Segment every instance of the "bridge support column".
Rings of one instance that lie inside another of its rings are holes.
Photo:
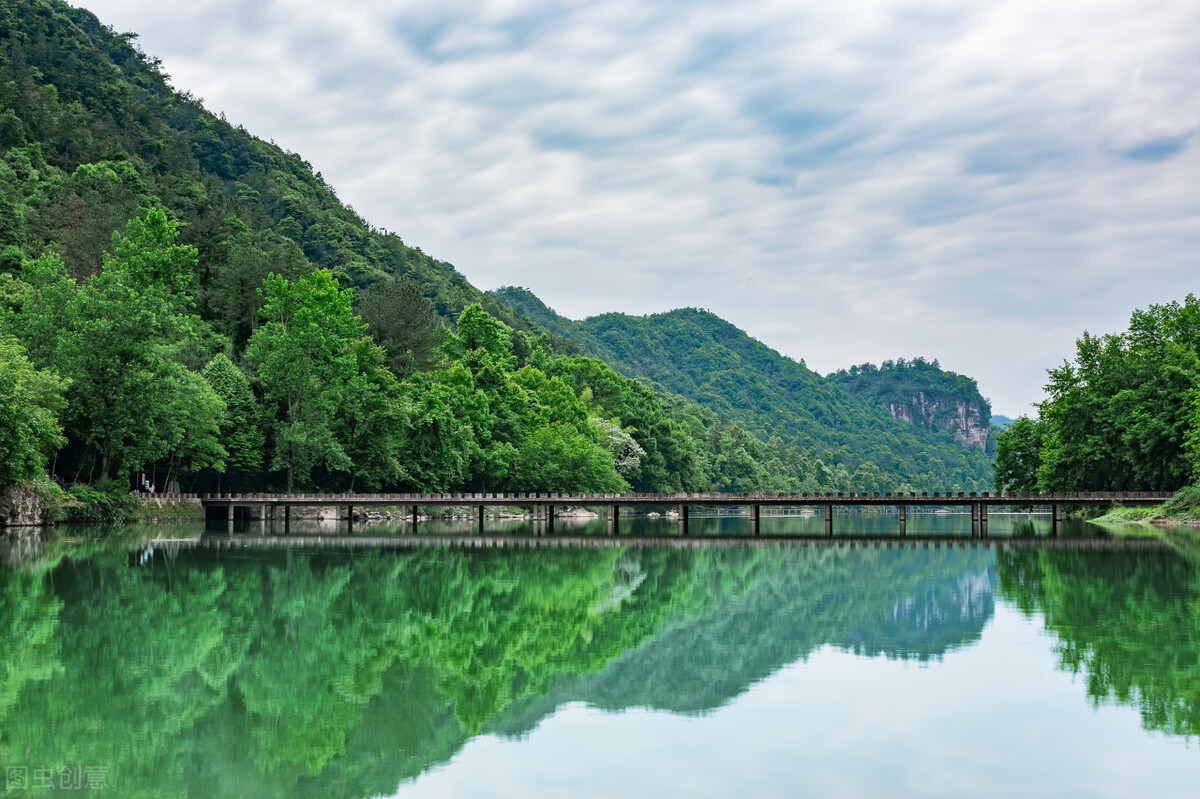
[[[347,511],[348,531],[353,531],[354,515],[354,509],[352,505],[347,505]]]
[[[411,505],[411,524],[412,528],[411,531],[414,535],[417,531],[418,519],[418,505]]]
[[[761,535],[761,523],[760,512],[761,506],[757,504],[751,505],[751,519],[752,535]]]
[[[901,503],[898,507],[899,513],[899,522],[900,526],[899,530],[901,536],[906,536],[906,519],[907,513],[905,504]]]
[[[1052,536],[1061,536],[1062,516],[1062,506],[1058,504],[1054,504],[1052,507]]]
[[[227,533],[231,535],[234,531],[234,525],[235,509],[232,503],[227,506]]]
[[[988,537],[988,507],[985,503],[980,503],[980,533],[981,537]]]
[[[970,506],[971,508],[971,533],[972,537],[979,537],[980,533],[980,503],[972,502]]]
[[[285,533],[290,533],[290,505],[284,505],[284,529]]]
[[[547,513],[547,526],[549,534],[554,532],[554,505],[547,505],[546,509]]]
[[[826,536],[831,537],[833,536],[833,505],[830,503],[825,503],[825,528]]]
[[[611,534],[616,535],[620,534],[620,506],[615,504],[609,508],[609,526],[611,530]]]
[[[266,530],[267,508],[265,504],[259,505],[259,527],[260,535],[265,535]]]
[[[689,536],[689,506],[685,504],[679,506],[679,532],[681,536]]]
[[[484,529],[484,518],[485,506],[481,503],[478,507],[478,524],[477,524],[479,533],[482,534]]]

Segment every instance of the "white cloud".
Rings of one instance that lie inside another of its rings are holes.
[[[976,378],[999,412],[1018,413],[1039,397],[1045,369],[1069,355],[1078,332],[1119,329],[1133,308],[1179,297],[1192,289],[1199,240],[1200,8],[1189,2],[907,3],[861,0],[804,7],[786,3],[356,3],[345,7],[301,0],[243,4],[225,0],[169,6],[141,0],[97,0],[89,5],[106,23],[140,32],[144,49],[161,57],[176,83],[258,135],[300,152],[365,217],[454,264],[480,287],[525,284],[569,317],[620,309],[641,314],[689,304],[708,308],[822,372],[870,359],[922,354]]]

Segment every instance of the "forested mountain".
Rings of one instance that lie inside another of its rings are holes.
[[[775,439],[818,456],[824,464],[843,464],[851,473],[869,464],[914,486],[985,486],[992,472],[985,450],[990,409],[971,379],[945,372],[922,360],[887,364],[881,369],[865,366],[825,378],[748,336],[745,332],[708,312],[689,308],[639,318],[613,312],[576,322],[558,315],[526,289],[506,287],[492,293],[497,300],[547,329],[572,341],[624,374],[650,379],[678,394],[741,423],[764,440]]]
[[[931,363],[919,357],[911,360],[884,361],[879,367],[868,363],[835,372],[831,378],[849,390],[852,394],[887,410],[893,417],[923,428],[930,433],[936,431],[949,434],[962,446],[986,449],[989,436],[991,411],[989,402],[980,395],[975,381],[968,377],[941,370],[936,360]]]
[[[88,12],[55,0],[5,0],[0,10],[0,355],[9,380],[0,384],[0,482],[22,481],[48,471],[68,484],[113,480],[111,490],[125,489],[142,473],[160,485],[181,479],[184,488],[359,488],[670,491],[969,490],[986,484],[987,461],[946,434],[904,424],[709,314],[683,310],[641,321],[616,315],[569,325],[544,308],[503,296],[534,321],[470,285],[453,267],[370,225],[344,204],[308,162],[207,112],[195,98],[172,88],[157,62]]]

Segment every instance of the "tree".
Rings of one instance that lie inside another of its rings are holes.
[[[352,312],[352,290],[339,288],[331,272],[320,270],[291,282],[280,275],[270,274],[260,290],[265,303],[260,312],[261,325],[250,338],[245,358],[252,364],[262,387],[269,413],[273,442],[272,469],[286,469],[289,493],[296,481],[308,483],[313,469],[320,464],[330,471],[352,471],[353,462],[337,432],[337,416],[347,405],[349,386],[359,372],[358,359],[351,345],[363,338],[365,327]]]
[[[0,319],[0,487],[30,479],[44,473],[48,456],[65,443],[58,414],[64,407],[62,393],[67,383],[52,370],[37,370],[26,356],[23,348],[17,339],[5,331]]]
[[[441,359],[447,332],[432,302],[426,298],[417,283],[405,278],[392,278],[376,284],[359,293],[357,311],[368,325],[374,340],[386,351],[389,365],[397,375],[404,377],[418,371],[426,371],[438,365]]]
[[[404,421],[397,379],[384,365],[385,352],[366,337],[350,343],[349,350],[355,362],[355,369],[344,390],[344,403],[337,418],[336,433],[351,460],[351,491],[359,479],[369,488],[396,482],[406,475],[400,459],[400,438]]]
[[[1039,405],[1039,415],[1045,426],[1041,442],[1038,487],[1042,490],[1174,490],[1186,484],[1193,470],[1184,446],[1193,424],[1192,391],[1200,378],[1200,302],[1191,294],[1184,300],[1133,312],[1128,332],[1099,336],[1084,333],[1077,341],[1075,359],[1049,371],[1048,398]]]
[[[225,461],[227,471],[233,476],[246,478],[258,472],[262,468],[264,440],[259,406],[245,374],[222,353],[215,356],[204,369],[201,374],[225,405],[225,415],[219,427],[219,438],[227,453]]]
[[[157,207],[143,217],[129,221],[125,234],[112,236],[112,254],[105,254],[100,273],[80,285],[67,277],[61,260],[51,256],[27,264],[24,275],[32,287],[15,322],[27,341],[40,341],[35,351],[38,360],[54,364],[71,382],[67,394],[71,432],[100,454],[102,479],[107,479],[117,466],[129,469],[170,456],[186,468],[221,467],[224,453],[216,438],[224,407],[208,385],[185,367],[183,358],[190,348],[206,346],[208,327],[191,313],[193,304],[187,292],[196,269],[196,248],[177,243],[177,224]]]
[[[996,491],[1001,493],[1038,491],[1038,470],[1041,464],[1041,449],[1046,426],[1041,422],[1022,416],[998,434],[996,458],[994,464],[994,478]]]

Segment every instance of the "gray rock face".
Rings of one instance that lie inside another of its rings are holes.
[[[0,488],[0,528],[12,527],[44,526],[47,522],[47,514],[45,505],[41,497],[18,484]]]
[[[914,425],[917,421],[929,430],[943,430],[952,434],[956,442],[965,447],[986,448],[990,423],[979,406],[959,400],[950,401],[945,398],[926,395],[925,391],[918,391],[908,403],[890,401],[885,405],[893,417]]]

